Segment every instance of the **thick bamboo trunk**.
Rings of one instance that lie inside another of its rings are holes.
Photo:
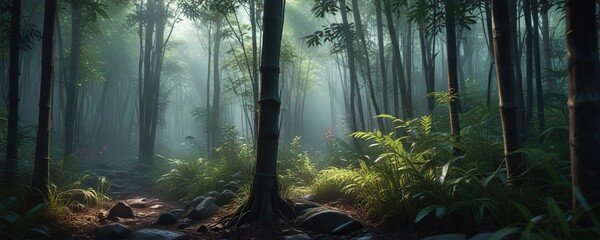
[[[600,201],[600,189],[597,185],[600,180],[600,156],[597,151],[600,144],[600,108],[600,75],[598,67],[599,60],[596,15],[596,2],[592,0],[566,0],[566,30],[569,92],[568,101],[570,120],[570,134],[572,181],[574,191],[579,190],[591,205],[598,205]],[[574,193],[573,196],[573,206],[577,207],[578,203]]]
[[[531,4],[532,4],[533,33],[532,40],[533,38],[533,46],[534,64],[535,76],[537,112],[538,134],[542,133],[545,129],[544,99],[544,93],[542,85],[541,57],[540,46],[539,22],[538,5],[538,0],[532,0]]]
[[[229,224],[238,227],[243,223],[256,221],[263,224],[275,223],[277,220],[288,217],[294,212],[279,196],[277,178],[277,156],[279,133],[278,121],[280,108],[279,85],[279,63],[282,31],[283,27],[283,13],[284,7],[283,0],[265,0],[264,7],[264,28],[261,65],[260,69],[261,79],[258,137],[255,173],[250,196],[247,202],[240,207]]]
[[[531,127],[533,119],[533,111],[534,102],[533,97],[534,93],[533,88],[533,33],[531,15],[531,1],[523,1],[523,9],[525,20],[526,36],[525,40],[526,56],[526,112],[526,126],[528,129]]]
[[[492,12],[494,40],[494,57],[496,65],[496,69],[499,97],[499,103],[501,116],[504,148],[504,152],[508,178],[518,175],[523,172],[523,162],[520,153],[514,153],[514,151],[521,147],[520,135],[517,128],[518,118],[517,113],[518,109],[515,94],[516,90],[514,74],[511,40],[510,21],[508,14],[509,9],[508,2],[504,0],[492,0]]]
[[[71,45],[70,54],[69,77],[65,85],[66,93],[66,102],[64,128],[64,147],[63,158],[69,157],[73,152],[73,147],[76,116],[77,102],[77,78],[80,55],[81,39],[81,30],[82,8],[81,1],[75,0],[70,4],[72,5],[71,14]]]
[[[18,160],[18,130],[19,108],[19,62],[20,40],[21,0],[12,0],[11,21],[10,39],[9,72],[8,95],[9,100],[8,109],[8,120],[6,142],[6,150],[4,176],[4,188],[10,192],[15,189],[13,185],[17,172]]]
[[[45,0],[44,20],[42,40],[42,58],[41,81],[39,107],[38,122],[34,168],[32,183],[32,187],[38,191],[34,191],[31,199],[33,203],[39,203],[43,202],[43,195],[46,194],[49,181],[50,149],[52,95],[53,73],[53,50],[54,24],[57,12],[58,0]]]
[[[460,121],[459,117],[460,107],[460,98],[458,94],[459,90],[458,87],[457,59],[456,42],[455,19],[454,13],[455,9],[455,4],[453,0],[445,0],[446,18],[447,60],[448,84],[448,90],[450,95],[456,97],[449,101],[449,110],[451,131],[455,141],[460,141]]]

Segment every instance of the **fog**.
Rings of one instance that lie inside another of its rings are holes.
[[[427,26],[424,40],[416,23],[408,20],[407,14],[399,14],[393,20],[398,26],[397,35],[408,89],[406,94],[411,95],[413,113],[407,115],[396,81],[395,59],[387,28],[383,26],[383,58],[379,57],[375,6],[366,2],[360,4],[370,61],[368,64],[357,42],[356,71],[358,78],[356,90],[352,90],[346,53],[340,35],[328,40],[327,30],[342,21],[339,14],[326,14],[316,18],[312,1],[287,1],[283,39],[280,80],[281,100],[280,125],[280,141],[286,143],[300,135],[306,148],[317,152],[323,150],[326,132],[332,129],[334,137],[344,139],[352,131],[379,128],[373,99],[377,100],[379,113],[409,118],[430,114],[427,94],[434,91],[447,91],[446,41],[439,21]],[[257,96],[260,63],[253,64],[253,50],[260,62],[261,26],[260,16],[252,22],[249,3],[243,2],[225,10],[211,10],[207,3],[194,7],[177,1],[168,2],[162,49],[164,55],[160,67],[155,145],[157,155],[178,155],[192,139],[202,151],[201,157],[209,157],[211,151],[220,146],[225,129],[232,128],[239,132],[239,139],[252,144],[255,135],[253,102]],[[138,21],[139,2],[123,2],[99,1],[98,9],[85,8],[81,31],[81,53],[76,82],[74,137],[75,152],[92,152],[102,148],[132,154],[138,151],[141,80],[145,79],[140,46],[146,44],[139,28],[146,23]],[[485,24],[485,12],[482,5],[468,16],[475,22],[458,26],[459,83],[461,91],[471,91],[491,100],[492,105],[497,104],[495,75],[492,63],[490,39]],[[24,32],[30,32],[28,47],[22,51],[20,97],[20,124],[28,129],[36,128],[41,48],[38,41],[42,24],[43,1],[26,1],[23,6]],[[56,29],[52,130],[54,151],[59,154],[63,148],[65,125],[65,85],[69,80],[71,35],[70,9],[66,5],[60,8]],[[557,36],[563,29],[560,16],[550,11],[551,38]],[[215,94],[215,53],[218,57],[219,92]],[[219,49],[215,49],[216,24],[220,25],[221,36]],[[565,62],[550,57],[552,67],[564,66]],[[367,65],[375,92],[371,92],[367,76]],[[432,89],[428,89],[427,71],[431,71]],[[354,109],[363,112],[350,112],[353,97],[356,102]],[[311,37],[319,36],[319,44],[310,43]],[[564,44],[562,40],[552,39],[553,46]],[[423,53],[427,53],[428,65],[423,65]],[[256,34],[254,47],[252,31],[253,23]],[[381,79],[383,67],[388,79]],[[362,124],[352,128],[352,120]],[[523,30],[524,18],[517,23]],[[26,135],[34,138],[33,131],[27,131]],[[467,101],[462,108],[472,108]],[[564,51],[557,48],[555,56]],[[565,81],[559,75],[556,81]],[[435,107],[443,113],[445,108]],[[213,105],[217,101],[218,111]]]

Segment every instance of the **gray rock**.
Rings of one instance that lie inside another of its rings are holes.
[[[475,235],[468,239],[469,240],[486,240],[490,238],[494,233],[492,232],[487,232],[485,233],[480,233]]]
[[[218,204],[217,206],[215,198],[210,197],[205,199],[204,199],[200,204],[189,213],[186,217],[192,220],[199,220],[207,218],[211,216],[216,213],[219,209]]]
[[[294,200],[293,205],[294,209],[296,213],[301,213],[305,210],[318,207],[322,207],[323,206],[319,204],[311,201],[300,199],[296,200]]]
[[[440,234],[442,235],[437,235],[431,236],[424,238],[421,239],[423,240],[466,240],[466,235],[464,234]]]
[[[221,192],[217,198],[217,202],[216,200],[217,205],[222,206],[231,203],[236,197],[237,199],[237,194],[230,190],[223,190],[225,191]]]
[[[185,212],[185,210],[176,208],[174,209],[170,209],[169,212],[174,215],[178,217],[182,217],[182,216]]]
[[[379,238],[375,235],[371,233],[368,233],[364,234],[364,235],[352,238],[351,240],[369,240],[384,239],[383,237]]]
[[[113,223],[101,227],[96,231],[95,235],[95,239],[98,240],[120,240],[124,239],[132,233],[132,230],[121,224],[117,223]]]
[[[186,209],[192,207],[190,208],[194,208],[197,207],[203,200],[204,202],[205,197],[203,196],[199,196],[192,200],[187,203],[185,207]]]
[[[205,225],[201,225],[201,226],[197,228],[196,232],[203,233],[208,233],[209,230],[207,226]]]
[[[171,231],[159,229],[149,228],[141,229],[136,231],[129,235],[126,239],[129,240],[187,240],[192,239],[190,235],[181,232]]]
[[[363,228],[363,225],[359,222],[355,220],[354,221],[350,221],[337,227],[338,228],[333,229],[332,234],[337,235],[344,235],[353,231]]]
[[[234,192],[238,192],[240,189],[241,188],[240,184],[234,181],[230,181],[230,182],[224,185],[223,188],[225,190],[229,190]]]
[[[314,239],[307,234],[305,233],[301,233],[303,234],[299,234],[288,236],[284,236],[284,240],[310,240]]]
[[[115,219],[116,217],[125,218],[135,218],[132,208],[125,203],[120,201],[113,206],[109,212],[107,216],[107,219]]]
[[[302,227],[318,233],[324,233],[338,235],[343,235],[363,228],[361,223],[349,216],[341,212],[322,207],[316,207],[305,210],[297,219],[297,223]]]
[[[204,195],[207,197],[217,198],[218,197],[220,193],[216,191],[211,191],[207,193]]]
[[[157,222],[158,224],[167,225],[171,225],[177,223],[178,219],[175,215],[169,212],[165,212],[167,213],[163,213],[158,217]]]

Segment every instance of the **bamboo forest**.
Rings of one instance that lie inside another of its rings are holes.
[[[600,17],[600,1],[587,0],[0,0],[0,239],[182,240],[187,239],[254,240],[403,240],[600,239],[600,141],[600,65],[598,41]]]

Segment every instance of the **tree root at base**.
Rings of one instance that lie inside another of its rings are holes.
[[[271,224],[278,223],[278,221],[286,221],[293,218],[295,214],[292,204],[288,201],[281,198],[278,191],[279,187],[276,177],[259,176],[255,175],[252,185],[250,195],[247,201],[241,206],[236,211],[231,217],[226,225],[227,227],[236,229],[246,223]]]

